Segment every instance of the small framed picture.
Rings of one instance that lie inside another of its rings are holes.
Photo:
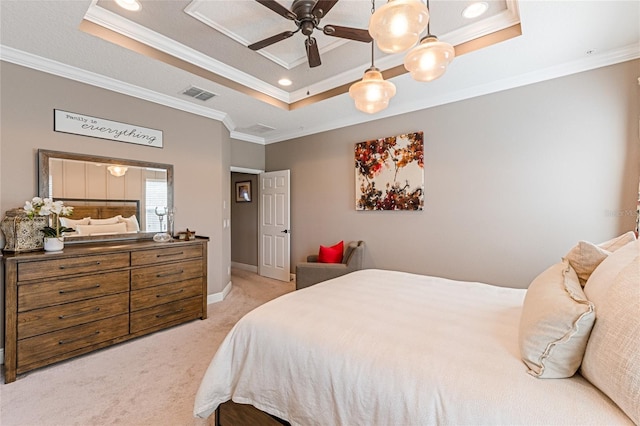
[[[251,202],[252,198],[251,193],[251,181],[243,181],[241,182],[236,182],[235,187],[236,185],[236,202]]]

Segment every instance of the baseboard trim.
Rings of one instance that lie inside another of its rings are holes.
[[[256,265],[252,265],[241,263],[235,262],[231,262],[231,267],[255,273],[258,273],[258,269]]]
[[[230,280],[228,283],[222,291],[217,293],[207,295],[207,304],[211,304],[219,302],[224,300],[232,288],[232,283]]]

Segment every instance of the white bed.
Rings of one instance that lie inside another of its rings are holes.
[[[280,297],[250,312],[235,325],[215,355],[204,377],[195,401],[194,415],[207,418],[225,400],[248,404],[296,425],[315,425],[554,424],[633,424],[632,420],[607,396],[579,374],[567,379],[541,379],[528,374],[518,346],[519,323],[526,291],[384,270],[362,270]]]

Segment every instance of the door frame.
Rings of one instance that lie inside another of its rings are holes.
[[[233,166],[230,166],[230,170],[229,173],[242,173],[255,175],[259,176],[261,174],[265,172],[265,170]],[[235,263],[231,260],[230,265],[232,267],[236,267],[240,269],[247,270],[250,272],[258,273],[258,265],[248,267],[247,265]],[[228,204],[229,202],[229,209],[231,209],[231,203],[233,203],[234,197],[234,191],[230,189]],[[256,193],[255,199],[259,212],[260,206],[260,198]],[[257,249],[259,242],[259,233],[257,233],[255,243]],[[234,227],[234,221],[232,219],[229,226]],[[231,254],[231,248],[229,245],[229,251]],[[258,223],[255,225],[259,225],[259,215],[258,218]],[[229,243],[231,246],[231,239]]]

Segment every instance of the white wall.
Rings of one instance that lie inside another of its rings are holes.
[[[534,276],[562,257],[580,238],[599,242],[634,228],[640,161],[638,134],[640,60],[630,62],[412,113],[266,146],[266,170],[291,169],[292,268],[321,245],[330,245],[340,240],[366,240],[365,266],[406,271],[515,287],[526,287]],[[421,212],[355,212],[354,144],[364,140],[424,130],[425,152],[425,209]]]

